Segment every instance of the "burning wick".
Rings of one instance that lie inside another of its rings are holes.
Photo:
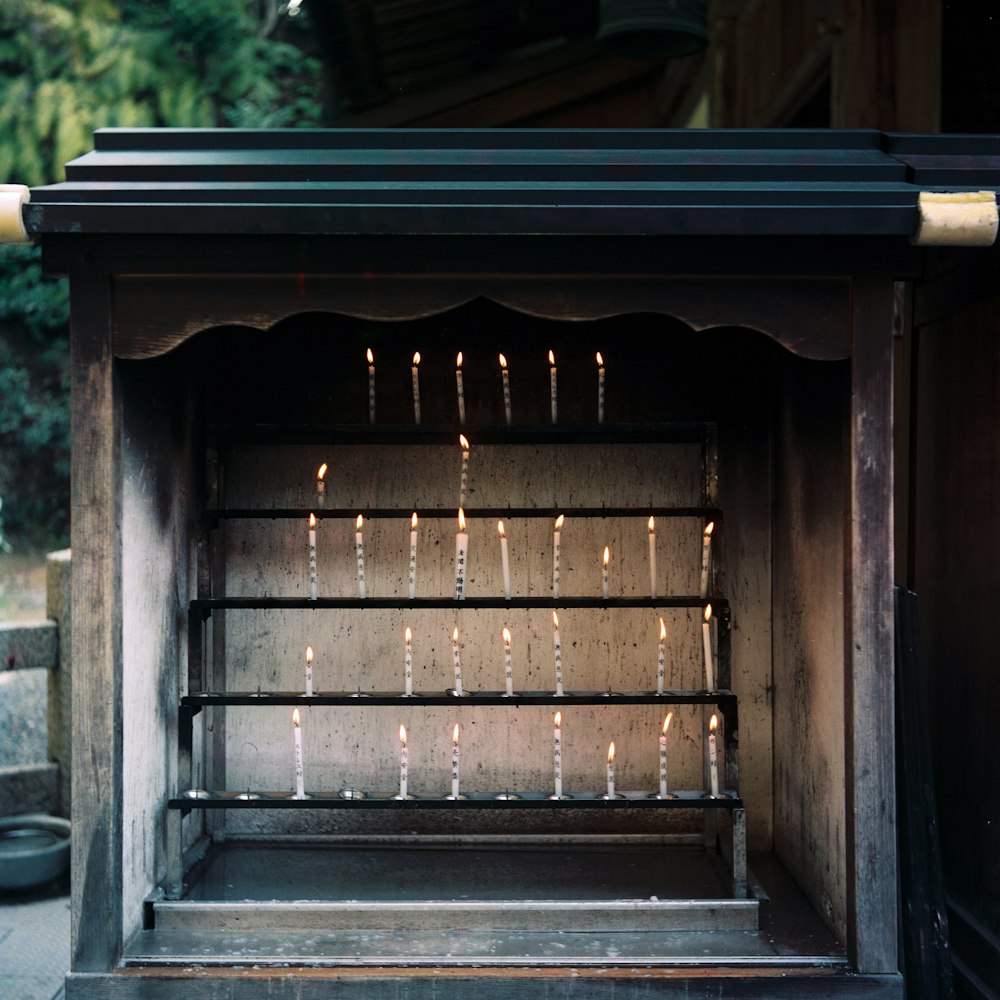
[[[457,626],[453,629],[452,636],[452,647],[454,674],[454,689],[456,697],[461,697],[463,693],[461,671],[461,663],[459,639],[459,630]]]
[[[463,355],[460,350],[457,355],[456,368],[456,376],[458,407],[459,423],[465,424],[465,404],[462,367],[463,359]]]
[[[464,600],[465,594],[465,585],[467,565],[469,536],[466,531],[466,521],[463,509],[459,507],[458,516],[458,531],[456,535],[455,580],[455,600]]]
[[[295,790],[295,799],[305,799],[304,784],[304,772],[302,742],[299,709],[295,708],[292,714],[294,741]]]
[[[504,402],[506,422],[509,427],[512,423],[512,416],[508,365],[505,357],[501,352],[499,359],[501,370]]]
[[[324,478],[328,468],[327,463],[323,463],[319,468],[317,474],[316,488],[317,492],[317,505],[321,507],[325,506],[325,502],[326,484]]]
[[[607,761],[607,797],[610,801],[616,798],[614,757],[615,757],[615,746],[613,740],[609,746]]]
[[[373,351],[369,348],[367,351],[367,355],[369,379],[369,411],[370,423],[374,424],[376,419],[375,415],[376,411],[375,406],[375,371]]]
[[[603,600],[609,600],[609,562],[610,556],[609,547],[605,546],[603,554],[602,567],[602,582]]]
[[[657,596],[656,545],[655,518],[651,515],[648,521],[648,537],[649,559],[650,585],[650,597],[655,600]]]
[[[305,654],[306,664],[305,682],[306,686],[305,693],[307,697],[313,696],[313,650],[311,646],[307,646]]]
[[[707,597],[708,593],[709,571],[711,548],[711,540],[715,525],[713,520],[707,524],[703,530],[702,549],[702,559],[700,585],[700,595],[703,599]]]
[[[713,713],[709,723],[709,739],[708,743],[709,761],[710,783],[710,793],[712,798],[719,798],[718,758],[717,751],[717,742],[716,731],[718,724],[718,720],[717,715]]]
[[[599,351],[595,354],[598,367],[598,423],[604,423],[605,393],[605,369],[602,355]]]
[[[460,798],[459,777],[460,756],[459,745],[460,726],[456,723],[453,730],[452,741],[451,766],[451,798],[456,800]]]
[[[416,572],[417,550],[417,535],[418,517],[416,512],[413,512],[411,519],[409,564],[408,571],[408,595],[410,600],[415,599]]]
[[[711,604],[707,604],[704,610],[704,618],[702,628],[706,686],[706,690],[710,692],[715,691],[714,661],[713,663],[711,628],[712,608]]]
[[[363,516],[359,514],[356,521],[356,532],[355,536],[356,548],[357,572],[359,599],[366,599],[365,564],[363,546]]]
[[[406,697],[412,697],[413,693],[413,663],[412,630],[408,625],[404,632],[404,693]]]
[[[314,514],[310,513],[309,517],[308,544],[310,585],[310,600],[316,600],[318,587],[317,576],[316,519]]]
[[[667,633],[666,627],[662,617],[660,619],[660,629],[658,646],[657,669],[657,694],[661,695],[664,693],[665,677],[665,648]]]
[[[550,349],[548,356],[550,367],[551,420],[553,424],[557,423],[557,370],[554,356],[554,352]]]
[[[415,352],[413,358],[411,371],[412,377],[413,395],[415,424],[421,424],[420,396],[419,381],[419,374],[420,352]]]
[[[562,783],[562,751],[561,728],[561,712],[556,712],[553,719],[554,729],[554,742],[553,746],[554,764],[554,794],[553,798],[558,800],[563,798]]]
[[[407,736],[405,726],[401,723],[399,729],[400,753],[400,788],[398,798],[405,800],[408,796],[408,757]]]
[[[664,719],[661,733],[659,737],[659,799],[666,799],[671,797],[668,792],[668,786],[667,782],[668,776],[667,735],[672,718],[673,712],[668,712]]]
[[[556,696],[563,696],[562,655],[559,617],[557,613],[554,609],[552,616],[553,620],[553,635],[554,651],[556,686]]]
[[[506,600],[511,600],[511,587],[508,545],[503,520],[498,520],[498,531],[500,539],[501,549],[504,596]]]
[[[468,484],[468,469],[470,454],[470,445],[468,440],[463,433],[459,438],[459,442],[462,449],[459,507],[464,507]]]
[[[561,542],[561,531],[565,518],[561,513],[555,520],[553,534],[553,575],[552,590],[554,598],[559,598],[561,585],[560,568]]]
[[[505,693],[506,697],[513,697],[512,653],[511,646],[512,637],[509,628],[505,627],[502,631],[502,635],[504,646],[505,682],[506,689]]]

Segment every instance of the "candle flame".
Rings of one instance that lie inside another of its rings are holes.
[[[556,518],[554,527],[556,531],[561,530],[565,519],[565,515],[561,514]]]
[[[460,445],[464,451],[470,451],[470,445],[468,440],[464,434],[461,434],[459,438]]]
[[[555,366],[555,362],[554,353],[552,350],[549,350],[548,355],[549,362],[551,366]]]
[[[405,727],[403,724],[400,724],[399,731],[399,740],[401,744],[405,746],[407,739],[407,735]]]
[[[415,366],[419,365],[421,357],[419,351],[414,353],[413,360],[413,365]]]
[[[461,368],[463,363],[463,354],[460,350],[457,355],[456,366],[457,368]]]
[[[712,608],[711,604],[707,604],[704,610],[704,621],[707,623],[711,621],[712,615]]]
[[[292,720],[293,724],[297,729],[300,725],[300,717],[298,708],[294,708],[292,715]]]
[[[456,625],[453,631],[452,638],[453,642],[457,643],[459,639],[459,631]]]
[[[323,480],[328,468],[328,464],[324,462],[319,468],[317,474],[317,480]]]
[[[648,530],[650,534],[655,533],[655,520],[653,515],[651,515],[648,522]]]
[[[413,512],[411,519],[411,530],[416,530],[418,522],[418,517],[416,512]]]
[[[464,511],[460,506],[458,513],[458,526],[460,532],[465,532],[466,528],[466,521]]]
[[[505,532],[503,520],[498,520],[498,531],[500,536],[503,537],[505,536]]]
[[[557,612],[553,609],[553,624],[556,629],[560,628],[559,620]]]
[[[609,547],[605,545],[603,556],[603,564],[606,568],[608,566],[610,557]]]
[[[498,355],[501,368],[506,369],[508,365],[507,361],[504,355],[502,353]]]
[[[374,358],[372,350],[369,348],[367,351],[367,360],[370,366],[374,362]]]
[[[316,519],[314,514],[310,512],[309,521],[309,528],[315,528],[316,524]]]
[[[673,713],[672,711],[667,713],[663,722],[662,731],[663,735],[667,734],[670,724],[672,720]]]
[[[508,627],[503,627],[502,634],[504,642],[509,645],[511,642],[511,633]]]
[[[660,621],[660,639],[665,641],[667,634],[666,627],[664,621],[661,616]]]
[[[710,521],[705,527],[703,533],[706,538],[711,536],[714,530],[715,525],[714,521]]]
[[[412,632],[411,627],[407,626],[404,633],[405,641],[409,644],[412,640]]]
[[[709,730],[713,732],[717,729],[718,725],[718,719],[717,715],[713,713],[710,720],[709,725]]]
[[[307,663],[311,663],[314,655],[312,646],[307,646],[305,655]]]
[[[554,716],[554,724],[555,728],[561,728],[561,712],[557,711]]]
[[[459,742],[459,738],[460,728],[457,722],[454,727],[453,732],[452,740],[453,744],[457,744]]]
[[[609,764],[613,762],[615,755],[615,746],[613,741],[609,744],[608,759]]]
[[[596,354],[596,360],[599,366],[603,367],[604,363],[602,355],[599,350]]]
[[[356,521],[356,527],[359,532],[363,529],[363,515],[359,514]]]

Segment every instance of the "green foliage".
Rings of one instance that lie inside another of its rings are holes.
[[[63,165],[92,147],[92,132],[98,127],[298,127],[321,123],[320,66],[293,45],[265,36],[261,19],[268,4],[257,0],[0,0],[0,183],[15,182],[35,186],[64,179]],[[43,277],[35,248],[0,247],[0,491],[7,534],[17,544],[64,545],[68,534],[68,374],[67,297],[64,283]]]

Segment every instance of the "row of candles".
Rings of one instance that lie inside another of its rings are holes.
[[[510,368],[506,357],[501,352],[499,362],[506,422],[509,427],[513,421],[510,382]],[[597,422],[603,424],[604,418],[606,368],[601,352],[596,352],[597,372]],[[421,424],[421,409],[419,371],[421,356],[419,351],[413,354],[411,371],[415,423]],[[554,425],[558,418],[557,380],[558,372],[554,352],[549,349],[548,356],[550,376],[550,393],[551,420]],[[375,391],[376,369],[373,351],[369,348],[366,353],[368,365],[369,391],[369,417],[372,424],[376,423],[376,395]],[[455,371],[459,422],[465,424],[465,401],[463,371],[463,353],[458,351]]]
[[[559,800],[568,798],[563,792],[563,763],[562,712],[556,712],[553,718],[553,743],[554,793],[550,798]],[[668,787],[668,735],[673,713],[667,712],[658,738],[659,790],[655,797],[666,800],[674,798]],[[720,798],[717,737],[718,715],[713,713],[709,721],[707,742],[709,781],[709,795],[714,798]],[[304,764],[300,713],[297,707],[292,714],[294,746],[295,799],[305,799]],[[451,770],[451,793],[446,798],[457,800],[463,798],[460,792],[460,725],[456,722],[452,731],[450,764]],[[403,799],[414,798],[408,792],[409,770],[409,750],[405,726],[401,724],[399,728],[400,757],[399,792],[394,798]],[[625,798],[616,791],[615,746],[613,740],[609,745],[606,767],[607,793],[600,797],[610,799]],[[356,791],[352,790],[349,797],[360,797]],[[509,792],[502,798],[515,798]]]
[[[712,607],[709,603],[704,609],[702,625],[702,640],[705,676],[705,690],[713,693],[716,689],[716,684],[711,631]],[[562,642],[558,612],[552,611],[555,695],[564,696]],[[500,635],[502,641],[506,697],[515,697],[512,645],[513,637],[510,627],[504,626]],[[657,646],[657,695],[665,694],[667,628],[661,616],[659,620],[659,638]],[[413,697],[413,632],[409,625],[404,629],[404,695]],[[451,634],[451,643],[454,674],[454,695],[463,696],[460,632],[456,625]],[[314,652],[312,646],[307,646],[305,654],[305,696],[314,696]]]

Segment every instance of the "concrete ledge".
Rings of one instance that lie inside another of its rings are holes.
[[[59,770],[57,763],[41,763],[0,768],[0,818],[35,812],[54,813],[58,810],[59,800],[58,780]]]
[[[53,669],[57,667],[59,642],[57,624],[53,621],[47,621],[36,624],[26,625],[0,624],[0,670],[29,669]]]

